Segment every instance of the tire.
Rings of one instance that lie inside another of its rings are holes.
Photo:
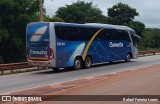
[[[82,62],[81,58],[77,57],[76,57],[74,61],[73,69],[78,70],[82,68]]]
[[[86,68],[87,69],[92,67],[92,58],[89,56],[87,56],[84,61],[84,68]]]
[[[127,54],[125,61],[126,62],[130,62],[131,60],[131,55],[129,54]]]

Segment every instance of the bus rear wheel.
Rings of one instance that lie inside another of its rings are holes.
[[[74,61],[74,66],[72,67],[76,70],[78,70],[82,68],[82,62],[81,58],[77,57],[76,57]]]
[[[87,56],[84,61],[84,68],[86,68],[87,69],[92,67],[92,58],[89,56]]]
[[[129,54],[127,54],[125,61],[126,62],[130,62],[131,60],[131,55]]]

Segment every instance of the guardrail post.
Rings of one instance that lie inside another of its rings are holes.
[[[153,54],[154,56],[156,52],[153,52]]]
[[[13,69],[11,69],[11,73],[13,73]]]
[[[3,75],[4,74],[4,70],[1,70],[1,74]]]

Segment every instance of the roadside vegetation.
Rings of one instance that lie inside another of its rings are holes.
[[[160,51],[160,29],[154,28],[150,29],[152,28],[147,28],[143,31],[142,35],[143,33],[142,38],[141,42],[140,40],[139,49],[142,50],[158,50],[159,49]]]
[[[82,23],[92,23],[92,22],[96,23],[113,24],[120,25],[124,25],[128,26],[132,28],[136,31],[136,33],[142,37],[142,39],[139,45],[139,49],[141,50],[156,49],[160,49],[160,29],[153,28],[149,28],[149,29],[145,27],[145,24],[139,21],[135,21],[135,17],[140,15],[136,9],[131,7],[127,4],[119,3],[110,8],[106,7],[108,16],[105,16],[100,9],[91,2],[78,1],[74,3],[73,4],[64,6],[59,8],[56,13],[53,17],[49,17],[46,13],[44,7],[44,18],[46,22],[61,22]],[[0,54],[0,63],[6,63],[21,62],[26,61],[25,49],[26,41],[25,43],[26,37],[25,33],[26,25],[30,22],[34,22],[39,21],[39,9],[38,0],[0,0]]]

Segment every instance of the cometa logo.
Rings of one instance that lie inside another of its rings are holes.
[[[116,43],[110,42],[109,45],[109,47],[123,47],[123,43],[119,42],[121,43]]]
[[[30,50],[30,54],[38,54],[43,55],[47,55],[47,51],[36,51]]]

